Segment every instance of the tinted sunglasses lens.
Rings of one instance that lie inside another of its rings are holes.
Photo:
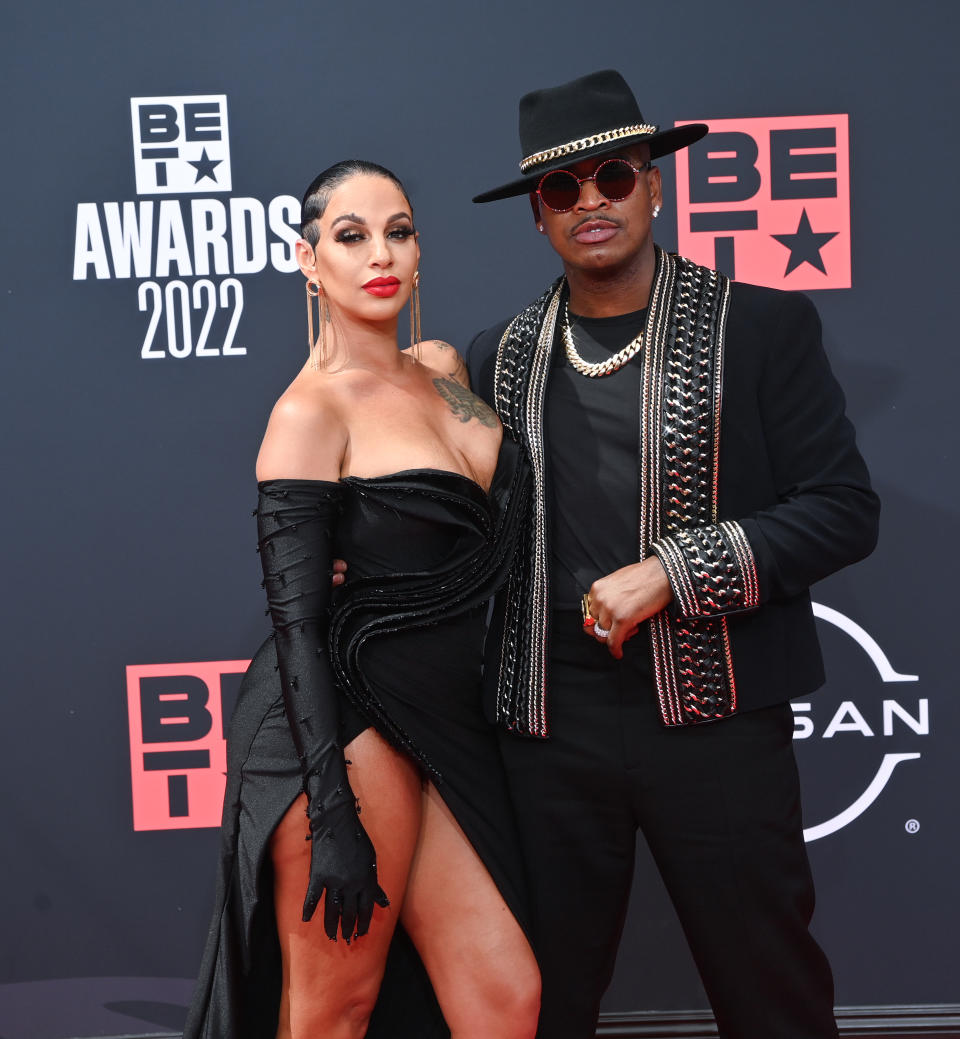
[[[622,200],[631,194],[636,184],[636,175],[632,166],[624,160],[612,159],[601,164],[596,170],[595,181],[598,191],[611,201]]]
[[[577,202],[580,192],[580,185],[576,177],[568,171],[560,170],[546,174],[540,182],[539,191],[540,198],[547,207],[554,211],[561,212],[571,209]]]

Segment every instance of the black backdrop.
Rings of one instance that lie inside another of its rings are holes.
[[[553,255],[532,228],[525,199],[471,207],[469,196],[515,176],[517,99],[522,92],[611,65],[623,71],[651,121],[745,119],[842,114],[849,116],[850,220],[851,287],[812,292],[884,507],[882,542],[871,559],[815,588],[830,676],[828,687],[797,708],[797,735],[819,899],[815,927],[834,964],[840,1006],[956,1003],[957,862],[953,600],[956,573],[954,240],[957,224],[954,53],[959,13],[942,3],[662,3],[449,4],[169,3],[151,6],[104,0],[96,4],[8,5],[0,66],[4,87],[2,306],[4,661],[0,1035],[8,1039],[176,1032],[206,928],[217,834],[199,814],[217,783],[218,726],[204,735],[202,696],[231,700],[237,663],[250,656],[265,631],[252,521],[253,460],[269,409],[305,356],[303,294],[283,239],[284,206],[322,166],[356,154],[391,166],[407,181],[421,234],[425,333],[464,346],[474,332],[528,302],[557,271]],[[651,863],[641,856],[627,937],[605,1008],[611,1014],[705,1008],[705,999]],[[679,231],[673,160],[667,159],[659,242],[674,249]],[[159,170],[146,146],[180,149],[168,162],[168,194],[136,181]],[[198,751],[143,771],[145,752]],[[144,223],[143,239],[119,248],[132,212]],[[131,98],[149,106],[145,124],[131,121]],[[183,297],[191,300],[191,335],[182,336]],[[813,263],[796,271],[816,288]]]

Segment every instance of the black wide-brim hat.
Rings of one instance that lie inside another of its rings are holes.
[[[651,160],[693,144],[708,133],[708,125],[696,123],[660,130],[659,126],[645,123],[636,99],[623,77],[616,70],[602,70],[558,86],[530,92],[521,98],[519,106],[519,131],[522,159],[519,165],[523,176],[502,186],[475,196],[472,202],[483,203],[533,192],[544,174],[590,157],[642,143],[649,144]]]

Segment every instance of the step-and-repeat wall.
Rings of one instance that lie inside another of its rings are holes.
[[[708,121],[712,135],[690,153],[662,161],[667,200],[656,226],[660,243],[744,280],[811,293],[884,507],[881,543],[873,557],[813,589],[830,678],[824,690],[794,705],[809,847],[820,893],[814,926],[834,965],[840,1006],[956,1003],[956,689],[956,105],[953,44],[960,16],[940,3],[702,3],[419,3],[133,4],[104,0],[95,5],[17,6],[5,19],[2,303],[4,667],[0,1032],[7,1039],[175,1033],[181,1025],[209,914],[224,763],[223,727],[245,663],[266,631],[253,519],[255,454],[271,405],[306,357],[304,288],[293,257],[301,191],[317,171],[342,157],[369,157],[406,179],[421,234],[424,333],[464,346],[475,332],[531,300],[559,269],[522,198],[478,208],[469,197],[516,175],[516,103],[521,93],[608,66],[624,72],[650,122]],[[701,1009],[707,1004],[658,878],[642,849],[628,927],[606,1012]]]

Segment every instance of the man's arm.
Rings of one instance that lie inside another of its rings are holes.
[[[613,654],[665,597],[678,616],[695,618],[740,612],[772,599],[798,595],[816,581],[868,555],[877,541],[879,502],[871,488],[865,463],[856,447],[854,429],[845,415],[843,394],[832,373],[822,346],[820,322],[812,303],[800,294],[784,294],[765,354],[757,392],[766,461],[776,492],[776,503],[741,517],[685,530],[658,539],[651,547],[657,562],[650,558],[602,579],[591,590],[595,616],[612,632],[608,644]]]
[[[768,600],[797,595],[817,581],[871,553],[878,536],[879,501],[871,487],[866,466],[856,446],[854,428],[846,416],[844,394],[833,375],[822,345],[820,320],[810,300],[799,294],[784,294],[776,330],[766,351],[758,391],[765,455],[778,501],[746,516],[661,538],[652,546],[669,575],[681,616],[717,615],[751,608]]]

